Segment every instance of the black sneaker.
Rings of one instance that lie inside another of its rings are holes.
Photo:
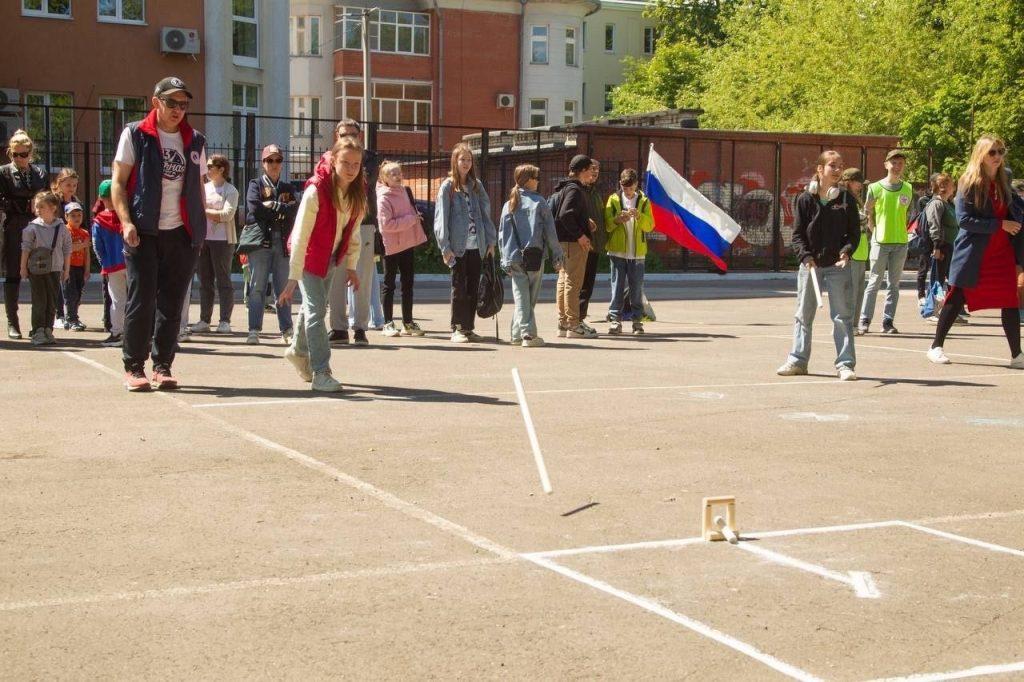
[[[332,330],[329,335],[329,342],[333,344],[342,345],[347,345],[349,342],[349,335],[347,330]]]
[[[893,326],[894,325],[888,324],[890,325],[883,325],[882,332],[880,333],[885,334],[894,335],[898,335],[899,333],[898,329]]]
[[[354,333],[354,345],[369,345],[368,339],[364,330],[360,330],[356,329]]]
[[[101,345],[105,347],[122,347],[123,343],[122,335],[116,335],[111,333],[108,337],[101,342]]]

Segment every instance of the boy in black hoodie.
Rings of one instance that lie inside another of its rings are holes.
[[[565,256],[563,269],[559,272],[556,292],[558,309],[559,337],[578,338],[596,338],[596,332],[582,324],[580,313],[580,293],[584,285],[588,255],[592,251],[589,198],[583,185],[591,183],[593,160],[584,154],[577,154],[570,162],[569,177],[558,184],[555,189],[554,213],[558,238]]]

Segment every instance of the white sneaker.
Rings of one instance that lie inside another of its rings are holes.
[[[206,333],[210,332],[210,327],[208,323],[203,321],[199,321],[190,325],[189,328],[190,331],[196,333]]]
[[[788,361],[776,370],[776,374],[780,376],[790,376],[807,375],[807,369],[791,361]]]
[[[309,356],[300,356],[292,347],[288,347],[284,353],[284,358],[291,363],[303,381],[308,382],[312,381],[313,377],[313,373],[311,369]]]
[[[452,333],[451,338],[451,342],[456,343],[469,343],[470,340],[469,337],[460,330],[457,330]]]
[[[942,347],[932,347],[927,353],[927,357],[932,363],[939,364],[951,364],[951,360],[945,354]],[[1011,367],[1013,362],[1011,361]]]
[[[315,391],[326,392],[339,392],[343,390],[342,384],[334,378],[329,370],[313,373],[311,385],[311,389]]]
[[[221,321],[218,325],[216,331],[219,334],[229,334],[232,332],[230,322],[226,321]]]
[[[856,381],[857,377],[855,373],[851,368],[843,367],[838,370],[838,376],[841,381]]]
[[[401,331],[397,327],[393,321],[387,323],[384,327],[382,331],[382,335],[386,337],[395,337],[400,335]]]
[[[1011,359],[1009,367],[1013,369],[1024,369],[1024,352]]]
[[[246,343],[248,345],[259,345],[260,341],[259,337],[259,333],[255,331],[250,331],[247,336]]]
[[[567,334],[567,329],[564,328],[560,326],[558,328],[558,332],[557,336],[560,338],[566,338]]]
[[[412,322],[403,325],[404,329],[403,334],[410,336],[414,336],[421,337],[425,335],[425,333],[416,322]]]
[[[612,321],[609,328],[608,333],[610,335],[617,335],[621,334],[622,328],[621,322],[617,321]]]
[[[522,347],[539,347],[544,345],[545,343],[543,339],[539,337],[533,337],[529,335],[524,335],[521,343]]]
[[[933,315],[926,318],[926,321],[930,323],[937,324],[939,320],[939,318],[935,315]]]

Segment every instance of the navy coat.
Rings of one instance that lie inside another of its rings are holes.
[[[961,288],[973,288],[977,286],[983,255],[993,234],[1001,229],[1001,221],[995,217],[990,201],[981,206],[976,206],[972,198],[959,191],[955,199],[956,214],[960,228],[954,243],[954,247],[950,265],[949,280],[952,285]],[[1007,218],[1024,224],[1024,199],[1011,192],[1010,206]],[[1010,237],[1018,265],[1024,265],[1024,231]]]

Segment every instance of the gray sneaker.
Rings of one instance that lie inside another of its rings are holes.
[[[335,379],[329,370],[314,373],[312,379],[311,388],[313,391],[326,392],[339,392],[343,390],[342,384]]]
[[[577,326],[568,330],[566,336],[569,338],[584,338],[591,339],[597,337],[597,333],[593,330],[588,328],[582,323]]]
[[[246,345],[259,345],[260,343],[259,332],[255,331],[249,331],[246,340]]]
[[[787,361],[777,369],[776,373],[780,376],[792,376],[805,375],[808,373],[806,368],[799,365],[791,361]]]
[[[194,323],[189,326],[190,331],[194,333],[210,333],[210,324],[204,321],[200,321],[195,323]]]
[[[42,330],[45,336],[46,345],[55,345],[57,342],[54,336],[52,329],[47,328]]]
[[[47,338],[43,329],[38,329],[30,335],[31,345],[36,346],[41,346],[49,344]]]

